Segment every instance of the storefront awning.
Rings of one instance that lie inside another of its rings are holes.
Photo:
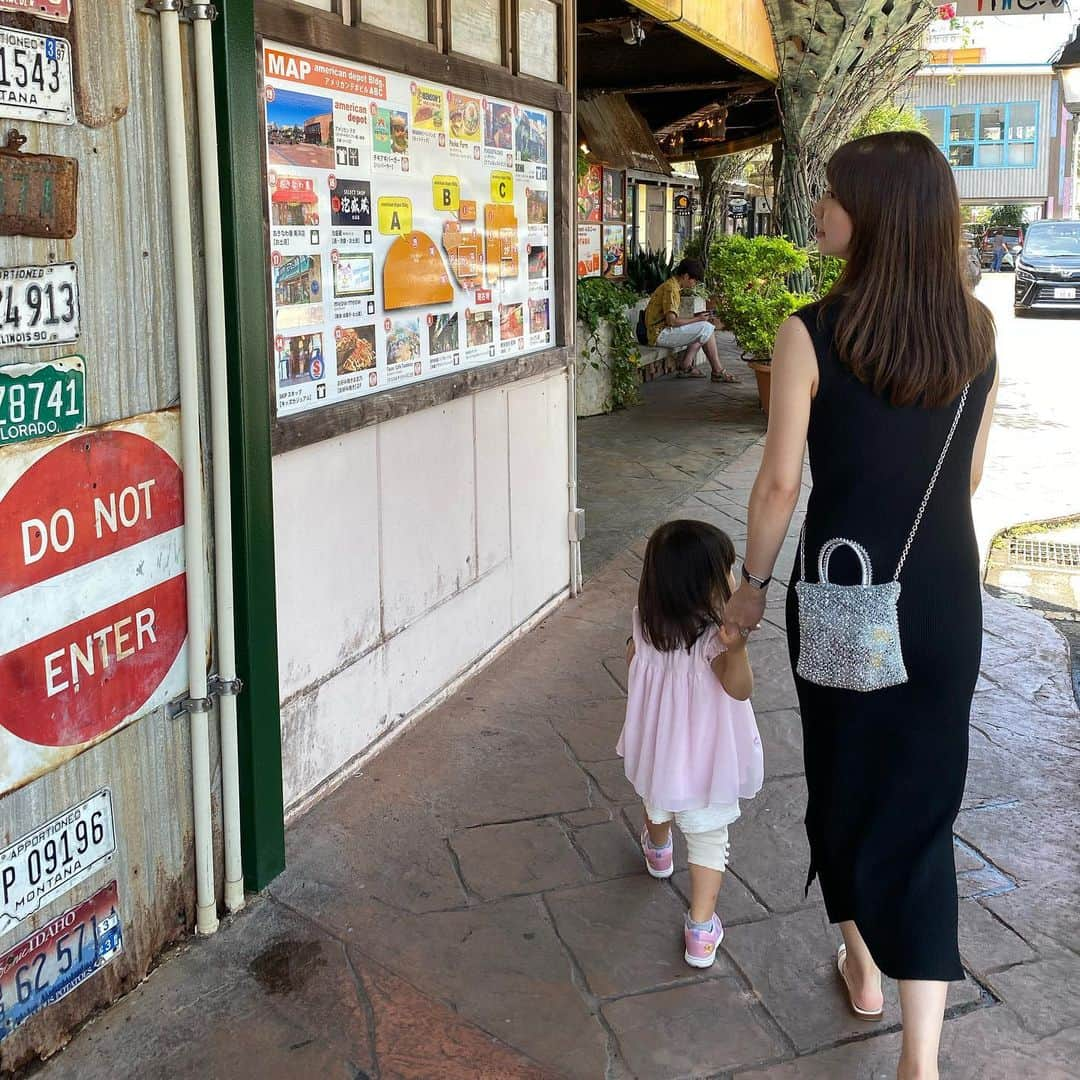
[[[298,204],[311,205],[318,203],[318,197],[314,191],[308,190],[285,190],[278,188],[273,192],[272,199],[273,204]]]
[[[655,138],[642,118],[622,94],[604,94],[589,98],[583,97],[578,102],[578,123],[592,157],[610,167],[670,175],[671,170]]]

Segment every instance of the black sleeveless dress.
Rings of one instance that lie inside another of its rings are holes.
[[[964,978],[957,946],[957,897],[951,830],[961,802],[967,769],[969,711],[981,661],[982,609],[978,551],[971,513],[970,480],[972,453],[996,365],[992,364],[972,385],[958,428],[900,580],[899,619],[908,683],[871,693],[821,687],[795,676],[802,719],[808,800],[805,822],[812,856],[807,885],[818,875],[830,922],[854,920],[880,969],[892,978],[948,981]],[[798,312],[813,338],[819,367],[819,388],[811,409],[808,442],[813,484],[806,521],[807,577],[816,582],[818,552],[831,537],[848,537],[868,550],[877,583],[891,579],[954,417],[958,401],[942,408],[894,407],[856,379],[839,361],[832,343],[836,314],[812,305]],[[840,548],[830,562],[832,582],[852,585],[860,580],[859,563],[848,548]],[[797,598],[792,584],[786,597],[792,670],[799,652]]]

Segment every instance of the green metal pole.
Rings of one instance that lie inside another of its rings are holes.
[[[263,236],[264,179],[259,146],[260,132],[253,0],[217,0],[219,15],[213,26],[223,233],[225,308],[232,315],[227,323],[233,498],[237,670],[246,685],[238,700],[241,825],[245,887],[254,891],[264,888],[285,866],[279,690],[277,655],[269,363],[266,318],[266,269]]]

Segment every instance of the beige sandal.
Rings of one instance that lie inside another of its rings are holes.
[[[837,969],[845,990],[851,1010],[857,1018],[870,1022],[876,1022],[883,1019],[884,1009],[884,1001],[881,1008],[875,1011],[864,1010],[856,1004],[845,975],[845,969],[847,954],[846,945],[840,945],[837,955]]]

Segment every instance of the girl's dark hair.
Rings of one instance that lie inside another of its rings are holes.
[[[680,648],[690,649],[705,630],[722,622],[722,607],[730,598],[729,576],[736,557],[733,543],[727,535],[712,525],[696,520],[675,520],[660,526],[651,536],[646,549],[638,594],[638,609],[644,634],[653,647],[661,651],[673,651]]]
[[[852,219],[852,239],[844,270],[821,308],[838,307],[835,345],[841,361],[860,379],[895,405],[941,406],[952,401],[964,386],[988,367],[994,354],[994,319],[966,286],[960,248],[961,225],[959,197],[949,162],[928,137],[916,132],[891,132],[859,138],[840,147],[827,164],[827,177],[832,194]]]

